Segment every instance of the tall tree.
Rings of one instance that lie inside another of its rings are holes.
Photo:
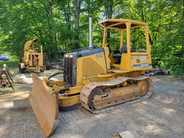
[[[113,0],[105,0],[104,3],[105,12],[104,12],[106,20],[107,19],[112,19],[113,11]],[[107,42],[109,42],[110,36],[110,30],[108,30],[107,33]]]
[[[75,42],[76,40],[75,44],[75,48],[79,48],[80,47],[79,44],[79,36],[78,32],[79,24],[80,13],[81,5],[81,0],[74,0],[75,12]]]

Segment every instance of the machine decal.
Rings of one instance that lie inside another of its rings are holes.
[[[145,56],[141,56],[143,57],[140,57],[140,61],[146,61],[146,57]]]
[[[147,67],[152,66],[152,64],[134,64],[133,67]]]
[[[144,67],[149,67],[149,64],[142,64],[139,66]]]
[[[104,56],[101,54],[97,55],[96,54],[95,58],[99,58]]]

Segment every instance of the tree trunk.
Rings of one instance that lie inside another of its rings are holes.
[[[113,7],[113,0],[108,0],[106,1],[105,1],[104,5],[105,3],[104,7],[105,5],[105,13],[106,19],[112,19]],[[109,43],[110,35],[110,30],[108,30],[107,33],[107,43]]]
[[[70,24],[71,18],[71,13],[70,0],[66,0],[66,2],[65,4],[62,0],[61,3],[63,4],[62,8],[63,7],[65,22],[66,20],[67,28],[69,30],[66,30],[70,32],[71,30],[71,22]],[[68,33],[67,35],[70,41],[71,42],[72,38],[72,37],[71,33]],[[65,45],[67,45],[65,48],[64,50],[66,50],[66,48],[67,46],[70,47],[71,47],[71,43],[70,43],[66,44],[66,42],[65,43]],[[66,40],[64,41],[68,41]]]
[[[75,42],[74,45],[75,43],[74,47],[76,48],[79,48],[79,37],[78,32],[79,24],[80,12],[81,0],[74,0],[75,12]]]
[[[56,54],[56,59],[58,62],[58,54],[57,41],[57,36],[55,31],[55,35],[54,38],[55,42]]]
[[[48,19],[47,17],[48,25],[48,29],[50,42],[49,47],[49,56],[52,57],[54,56],[53,49],[53,45],[52,30],[52,23],[51,25],[52,17],[52,4],[50,1],[48,4],[44,3],[44,7],[47,14]]]

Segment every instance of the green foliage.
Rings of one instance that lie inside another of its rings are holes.
[[[43,50],[49,54],[49,60],[57,60],[61,58],[60,53],[67,52],[76,48],[78,43],[80,47],[86,47],[89,45],[88,30],[89,15],[93,17],[93,44],[100,45],[102,42],[103,32],[103,28],[96,23],[107,18],[130,19],[146,22],[149,24],[149,39],[151,46],[152,59],[154,67],[159,67],[170,70],[175,75],[179,75],[184,74],[184,6],[184,1],[174,0],[108,0],[104,1],[98,0],[83,0],[81,4],[79,26],[76,32],[75,27],[75,11],[74,0],[15,0],[17,1],[9,0],[0,0],[0,50],[3,52],[8,52],[19,57],[23,56],[23,50],[25,42],[34,38],[38,38],[39,39],[38,43],[43,45]],[[133,49],[144,49],[145,42],[144,39],[144,33],[142,29],[135,29],[131,31],[131,41]],[[118,49],[120,42],[120,35],[119,31],[110,30],[112,31],[108,33],[108,41],[111,45],[111,49],[114,50]],[[124,37],[126,38],[126,33]]]

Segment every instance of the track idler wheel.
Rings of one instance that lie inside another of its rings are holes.
[[[149,84],[148,86],[148,81],[146,80],[140,80],[137,84],[137,85],[140,89],[140,92],[142,96],[146,94],[148,90]]]
[[[91,109],[94,109],[94,106],[92,100],[94,100],[94,97],[97,95],[103,95],[104,93],[102,89],[100,88],[94,88],[91,92],[88,98],[88,104]]]

